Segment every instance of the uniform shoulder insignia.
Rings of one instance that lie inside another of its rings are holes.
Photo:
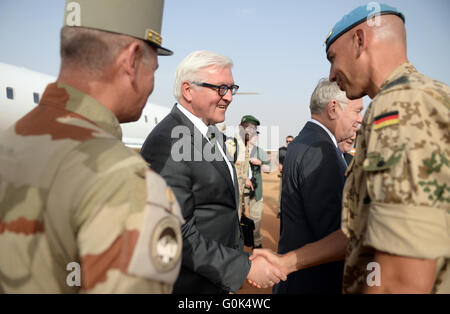
[[[179,225],[176,220],[169,218],[165,218],[159,222],[159,223],[154,229],[150,243],[151,247],[150,251],[152,260],[157,271],[164,272],[172,271],[177,265],[181,259],[182,243],[182,238]]]
[[[180,226],[184,221],[180,209],[173,191],[168,187],[163,179],[158,174],[147,169],[146,171],[147,191],[147,205],[144,211],[142,228],[131,260],[128,269],[128,273],[157,281],[173,284],[177,278],[181,264],[182,240],[182,236]]]
[[[179,221],[162,209],[158,207],[145,209],[143,227],[141,231],[128,267],[128,273],[156,281],[160,281],[173,284],[178,276],[181,264],[182,238]]]
[[[399,123],[399,112],[397,111],[393,111],[386,113],[375,117],[373,122],[374,130],[378,130],[387,126],[390,126],[395,125]]]

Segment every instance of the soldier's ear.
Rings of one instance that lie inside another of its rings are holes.
[[[142,62],[143,53],[141,45],[135,41],[125,48],[120,55],[119,60],[120,61],[125,73],[129,76],[130,81],[131,85],[134,85],[136,81],[137,73]]]
[[[357,58],[359,58],[363,51],[365,51],[367,47],[367,32],[362,28],[358,28],[355,32],[353,36],[353,40],[352,45],[354,49]]]

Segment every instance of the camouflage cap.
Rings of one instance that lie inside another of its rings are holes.
[[[74,26],[83,27],[127,35],[143,40],[149,43],[157,49],[158,55],[172,55],[173,52],[161,46],[162,44],[161,29],[164,0],[67,0],[66,1],[64,20],[64,26]]]
[[[333,28],[329,33],[325,41],[326,47],[327,52],[332,43],[345,33],[354,27],[373,17],[380,15],[392,14],[400,17],[405,23],[405,17],[400,11],[395,8],[385,4],[381,4],[374,2],[376,3],[370,3],[367,5],[363,5],[356,8],[346,15],[339,21],[335,24]]]
[[[254,117],[255,116],[250,115],[247,115],[243,116],[241,120],[241,124],[245,123],[249,123],[253,124],[257,126],[261,125],[260,124],[259,120]]]

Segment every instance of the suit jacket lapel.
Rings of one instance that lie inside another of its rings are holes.
[[[233,194],[235,193],[233,182],[231,178],[230,172],[225,160],[219,150],[216,147],[215,151],[215,155],[214,160],[211,161],[211,164],[221,173],[222,177],[224,177],[227,182],[228,187],[229,187]],[[206,138],[204,137],[200,134],[200,136],[202,136],[202,146],[201,148],[199,147],[195,149],[200,149],[200,152],[206,151],[209,152],[213,150],[212,146]],[[217,141],[216,145],[220,145],[219,141]],[[196,131],[200,133],[197,129],[194,132]],[[222,149],[223,151],[223,146]]]
[[[203,151],[212,152],[212,146],[209,142],[194,125],[175,105],[171,112],[171,113],[181,124],[186,126],[189,128],[191,136],[191,142],[192,146],[197,152],[192,152],[193,158],[196,154],[202,156],[200,160],[205,160],[203,156]],[[231,191],[235,198],[236,206],[239,201],[236,201],[236,196],[240,194],[236,190],[237,184],[235,185],[233,184],[227,164],[222,155],[218,149],[216,149],[215,152],[214,160],[210,162],[227,182],[228,187]],[[221,145],[222,149],[227,156],[230,161],[231,158],[228,153],[226,148]],[[233,165],[233,176],[236,183],[237,183],[236,175],[235,170]],[[220,145],[222,141],[217,141],[216,145]],[[220,133],[217,137],[221,136]]]
[[[238,209],[240,205],[239,202],[239,195],[238,180],[233,158],[229,153],[225,143],[226,139],[224,135],[223,137],[223,142],[220,142],[221,145],[224,152],[229,161],[232,166],[233,175],[234,189],[234,193],[236,202],[236,206]]]

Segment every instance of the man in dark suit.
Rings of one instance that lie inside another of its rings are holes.
[[[182,227],[183,243],[182,267],[173,292],[190,294],[207,293],[218,294],[238,291],[246,278],[263,287],[271,286],[285,276],[262,257],[250,262],[248,253],[243,252],[243,239],[238,218],[238,190],[236,174],[231,158],[224,147],[223,136],[214,125],[225,120],[225,113],[239,87],[234,84],[231,68],[233,64],[230,59],[207,51],[193,52],[183,60],[177,69],[174,94],[178,102],[168,116],[158,124],[145,141],[141,153],[152,169],[161,175],[173,190],[182,210],[185,222]]]
[[[312,96],[310,107],[312,118],[304,127],[299,134],[290,145],[283,164],[282,219],[282,230],[279,242],[278,252],[283,254],[321,239],[334,232],[340,228],[342,194],[345,178],[344,174],[347,166],[341,153],[338,148],[337,143],[353,136],[362,120],[361,112],[362,104],[349,104],[349,100],[336,84],[324,79],[319,82]],[[286,282],[282,282],[274,287],[274,293],[317,293],[336,294],[341,293],[343,269],[343,261],[336,261],[290,273]]]

